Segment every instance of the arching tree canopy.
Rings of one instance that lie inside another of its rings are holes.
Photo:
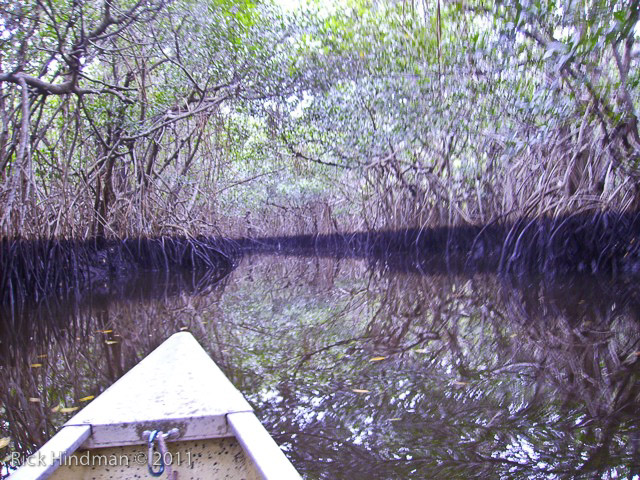
[[[289,229],[304,231],[487,222],[508,216],[545,215],[604,208],[632,209],[638,207],[638,49],[636,43],[639,8],[636,1],[461,1],[384,2],[354,1],[336,5],[310,4],[286,11],[266,1],[36,1],[2,2],[0,94],[1,229],[5,235],[41,236],[140,235],[195,232]]]

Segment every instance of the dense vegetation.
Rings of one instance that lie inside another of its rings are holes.
[[[0,4],[0,232],[7,237],[66,237],[224,234],[300,233],[499,222],[525,217],[556,216],[588,211],[633,211],[639,207],[638,52],[636,45],[639,5],[633,0],[437,1],[374,2],[359,0],[328,6],[323,2],[288,11],[268,2],[221,0],[109,0],[101,1],[35,0],[20,3],[2,0]]]

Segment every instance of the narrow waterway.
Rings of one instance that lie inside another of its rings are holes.
[[[223,280],[201,273],[144,275],[122,286],[105,285],[82,304],[48,303],[16,313],[4,312],[0,331],[3,387],[1,391],[0,437],[12,437],[11,448],[25,453],[37,447],[93,396],[98,395],[172,333],[189,329],[255,408],[260,419],[306,479],[541,478],[630,478],[640,473],[640,288],[634,278],[585,276],[550,280],[539,278],[499,279],[492,273],[427,273],[418,260],[398,257],[381,260],[312,256],[248,255]]]

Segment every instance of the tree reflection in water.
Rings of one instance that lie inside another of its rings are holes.
[[[639,291],[631,280],[590,277],[547,280],[543,278],[499,279],[489,274],[421,275],[419,266],[391,260],[374,264],[345,258],[246,257],[223,283],[181,278],[170,287],[156,279],[156,288],[120,301],[105,295],[101,301],[53,312],[24,314],[23,325],[40,325],[32,341],[8,333],[4,318],[2,375],[9,387],[2,390],[3,415],[2,436],[12,436],[14,448],[27,452],[43,442],[71,413],[51,412],[58,404],[81,406],[80,398],[98,394],[170,334],[185,327],[192,331],[240,390],[247,396],[264,423],[306,478],[618,478],[638,475],[640,454]]]

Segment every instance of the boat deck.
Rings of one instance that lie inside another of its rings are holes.
[[[262,478],[251,460],[245,453],[236,439],[231,437],[168,443],[173,471],[178,473],[178,479],[200,480],[201,479],[258,480]],[[78,451],[65,459],[63,464],[49,478],[53,480],[74,480],[131,479],[150,478],[146,461],[147,455],[146,447],[134,445],[129,446],[100,448],[91,450]]]
[[[186,473],[181,478],[227,478],[213,474],[216,468],[226,472],[239,472],[241,466],[246,472],[230,478],[296,479],[300,476],[255,416],[250,405],[231,383],[190,333],[182,332],[172,336],[65,424],[63,428],[18,470],[10,478],[36,480],[48,478],[56,471],[54,478],[111,478],[117,468],[117,478],[135,478],[140,468],[147,477],[147,434],[153,430],[166,432],[177,428],[177,434],[167,439],[167,447],[176,471]],[[201,477],[199,471],[208,473]]]

